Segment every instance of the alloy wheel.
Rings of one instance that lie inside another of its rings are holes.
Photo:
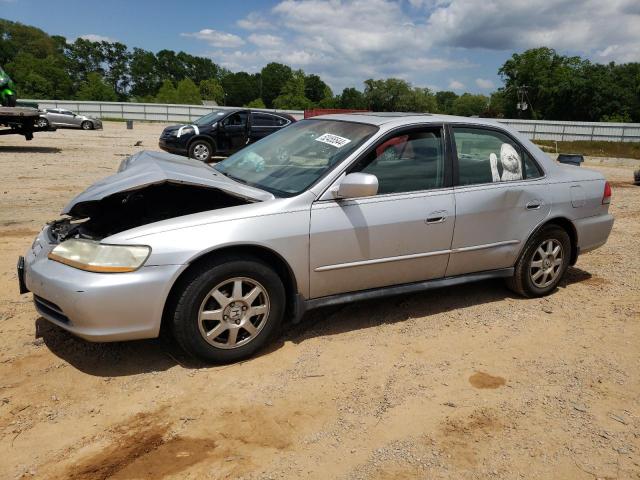
[[[209,155],[209,149],[207,145],[205,144],[200,143],[196,145],[195,145],[193,150],[193,154],[196,159],[202,161],[204,161],[208,159]]]
[[[538,246],[533,255],[529,267],[529,273],[532,283],[539,288],[545,288],[555,282],[561,273],[563,261],[563,250],[562,245],[557,239],[546,239]]]
[[[249,343],[257,336],[267,322],[270,309],[269,297],[265,288],[258,282],[252,279],[244,277],[234,277],[219,284],[207,294],[200,307],[198,317],[198,324],[201,335],[209,344],[222,349],[233,349]]]

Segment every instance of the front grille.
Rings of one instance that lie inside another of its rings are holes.
[[[69,319],[63,312],[61,308],[54,303],[35,295],[34,296],[34,302],[37,310],[43,315],[49,316],[58,321],[65,324],[69,324]]]

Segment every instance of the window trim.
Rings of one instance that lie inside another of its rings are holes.
[[[547,172],[540,164],[532,153],[522,145],[511,133],[496,126],[490,125],[482,125],[470,123],[462,123],[452,122],[446,124],[445,128],[449,131],[449,136],[453,162],[452,171],[453,186],[456,188],[465,188],[467,187],[507,185],[519,182],[528,182],[539,181],[547,177]],[[532,178],[523,178],[519,180],[512,180],[504,182],[491,182],[468,184],[460,184],[459,179],[459,161],[453,128],[463,128],[475,130],[497,132],[509,138],[519,149],[519,153],[522,159],[523,175],[525,171],[523,152],[526,153],[541,173],[540,177]]]
[[[278,118],[279,119],[285,120],[286,123],[279,125],[253,125],[252,121],[252,128],[283,128],[287,126],[292,123],[290,119],[277,114],[271,112],[255,111],[251,111],[250,113],[253,121],[253,115],[264,115]]]

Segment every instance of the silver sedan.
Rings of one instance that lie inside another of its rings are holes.
[[[69,110],[58,108],[53,108],[51,109],[44,109],[37,120],[37,126],[41,128],[45,128],[49,126],[67,128],[80,128],[84,130],[103,129],[102,121],[95,118],[77,114]]]
[[[536,146],[513,130],[489,120],[429,115],[374,113],[324,116],[298,122],[238,152],[213,167],[194,160],[163,153],[141,152],[123,161],[117,174],[98,182],[72,200],[63,211],[64,217],[45,226],[18,266],[22,291],[32,290],[37,311],[54,324],[90,341],[108,341],[153,338],[164,325],[186,351],[209,362],[231,362],[250,356],[274,337],[284,320],[299,321],[305,311],[316,307],[443,287],[492,278],[504,278],[509,288],[525,297],[539,297],[553,292],[568,268],[583,254],[606,243],[614,221],[608,210],[612,190],[600,173],[554,162]]]

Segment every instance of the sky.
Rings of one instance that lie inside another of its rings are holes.
[[[640,61],[640,0],[246,0],[100,0],[0,0],[1,17],[36,26],[51,34],[64,35],[69,41],[79,37],[122,41],[131,48],[139,47],[154,51],[170,49],[208,57],[233,71],[256,72],[273,60],[320,75],[337,94],[345,87],[363,88],[364,79],[395,77],[404,79],[419,87],[460,92],[489,93],[501,85],[497,70],[513,53],[540,46],[551,47],[564,54],[581,55],[598,63]]]

